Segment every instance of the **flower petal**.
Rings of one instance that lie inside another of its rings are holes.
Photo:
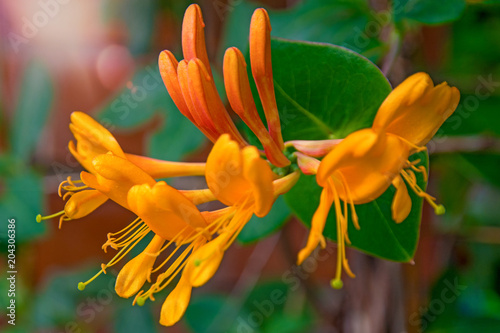
[[[345,187],[349,188],[354,204],[362,204],[376,199],[389,187],[393,179],[397,176],[408,159],[410,147],[396,136],[375,133],[372,129],[364,129],[352,133],[347,137],[323,159],[318,170],[317,179],[318,185],[325,186],[328,178],[332,176],[346,185],[336,187],[341,199],[349,201],[349,193],[346,193]]]
[[[431,139],[443,123],[455,110],[458,104],[460,97],[459,91],[455,87],[451,87],[445,82],[435,87],[427,74],[423,73],[417,73],[410,77],[392,91],[380,107],[373,124],[374,131],[384,131],[401,137],[416,146],[423,146]]]
[[[220,202],[230,206],[240,201],[250,188],[250,184],[244,179],[242,170],[243,166],[240,150],[237,143],[231,140],[228,134],[223,134],[217,141],[211,151],[207,159],[206,170],[206,180],[209,188]]]
[[[157,256],[165,241],[166,240],[156,234],[144,251],[128,262],[120,271],[117,277],[115,285],[115,291],[120,297],[127,298],[131,297],[140,290],[148,278]]]
[[[253,146],[247,146],[242,150],[243,168],[243,175],[253,189],[251,189],[254,199],[254,212],[258,217],[262,217],[268,214],[275,200],[273,188],[273,183],[274,175],[268,163],[261,158],[260,157],[257,149]]]
[[[163,304],[161,309],[160,324],[166,326],[171,326],[178,322],[185,312],[189,304],[190,299],[191,295],[192,287],[187,277],[183,274],[180,279],[176,286],[170,293],[167,297]]]
[[[83,190],[72,195],[67,202],[64,209],[66,216],[72,219],[78,219],[86,216],[91,213],[107,201],[108,197],[96,190]]]
[[[69,149],[72,154],[78,161],[82,165],[89,171],[93,173],[94,171],[92,164],[93,158],[100,154],[104,154],[110,151],[114,154],[121,157],[125,156],[119,144],[110,132],[91,117],[83,112],[73,112],[71,115],[71,122],[69,126],[76,140],[76,146],[71,140],[69,144]]]
[[[411,211],[412,203],[411,199],[408,193],[406,185],[402,179],[401,176],[397,176],[392,183],[396,187],[396,192],[393,199],[391,207],[392,214],[392,218],[396,223],[400,223],[406,219]]]
[[[210,241],[196,250],[190,256],[186,265],[184,274],[186,274],[190,284],[194,287],[198,287],[203,285],[211,279],[219,267],[224,255],[224,247],[227,242],[230,235],[229,233],[221,235],[214,240]]]
[[[201,214],[195,205],[174,188],[161,181],[152,186],[145,184],[133,186],[128,193],[127,199],[129,207],[135,213],[150,227],[153,232],[165,239],[170,240],[182,232],[183,237],[187,237],[196,228],[203,228],[207,225]]]
[[[301,265],[306,258],[312,253],[320,243],[323,248],[327,245],[324,237],[323,232],[328,214],[332,205],[334,199],[333,192],[330,186],[326,186],[322,191],[320,199],[320,203],[318,207],[313,216],[311,223],[311,227],[308,239],[306,246],[299,252],[298,256],[297,265]]]

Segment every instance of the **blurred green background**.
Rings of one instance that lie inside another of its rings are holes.
[[[88,279],[108,257],[100,250],[108,232],[117,230],[133,216],[110,203],[85,219],[67,222],[60,231],[55,220],[37,224],[34,217],[39,213],[48,214],[61,210],[64,204],[55,191],[59,183],[68,176],[77,177],[81,168],[67,151],[69,114],[76,110],[88,112],[100,120],[129,152],[172,160],[204,161],[210,146],[197,129],[179,114],[163,86],[156,63],[159,52],[165,48],[181,55],[180,31],[183,13],[190,1],[130,0],[100,0],[92,1],[33,0],[20,2],[0,1],[1,69],[0,92],[0,243],[2,275],[7,271],[7,219],[16,219],[16,326],[8,325],[6,315],[8,281],[0,278],[0,329],[4,332],[431,332],[498,332],[500,321],[500,0],[427,0],[332,0],[276,1],[216,0],[200,1],[206,25],[207,49],[220,86],[223,50],[232,45],[247,50],[250,16],[256,7],[268,8],[275,37],[337,44],[361,53],[380,67],[394,86],[416,71],[427,71],[436,82],[446,81],[461,91],[461,104],[429,144],[431,178],[428,189],[447,209],[447,215],[436,217],[425,204],[415,265],[386,262],[350,250],[350,262],[358,276],[338,292],[328,287],[335,263],[331,244],[304,267],[295,267],[295,256],[305,242],[306,228],[292,217],[286,205],[279,200],[265,224],[255,220],[247,226],[225,258],[220,270],[211,282],[196,290],[184,319],[171,329],[158,325],[161,294],[155,303],[147,302],[145,307],[131,307],[131,300],[122,300],[113,292],[116,269],[94,282],[83,292],[77,291],[77,282]],[[172,180],[178,187],[202,186],[197,179]]]

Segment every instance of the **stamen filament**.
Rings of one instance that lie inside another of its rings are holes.
[[[63,210],[61,211],[47,216],[43,216],[40,214],[37,215],[36,218],[37,223],[39,223],[43,220],[47,220],[64,214],[66,212]]]
[[[407,182],[415,193],[417,195],[425,199],[434,209],[436,215],[441,215],[445,213],[445,208],[443,205],[435,203],[435,198],[425,192],[416,184],[415,175],[410,171],[413,176],[413,177],[405,170],[401,170],[401,174],[403,177]]]

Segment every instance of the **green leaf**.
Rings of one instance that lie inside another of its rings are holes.
[[[270,212],[265,217],[261,218],[254,215],[242,230],[238,237],[238,242],[245,244],[250,244],[268,236],[282,227],[291,214],[291,211],[281,195],[274,204]]]
[[[413,259],[418,241],[422,207],[422,200],[407,186],[412,202],[412,209],[407,219],[398,224],[392,220],[391,211],[391,205],[395,190],[391,184],[389,189],[377,199],[369,203],[355,206],[359,220],[360,230],[355,229],[350,218],[348,225],[348,234],[351,241],[351,246],[364,252],[374,256],[395,261],[407,262]],[[319,200],[322,189],[316,184],[315,176],[306,176],[302,175],[297,184],[285,196],[286,201],[298,217],[309,227],[314,213],[319,204]],[[331,240],[336,240],[337,236],[336,229],[336,218],[334,210],[331,210],[328,216],[323,234]],[[426,153],[413,154],[410,160],[421,159],[421,164],[428,168],[427,157]],[[417,184],[425,191],[426,184],[422,175],[417,174]]]
[[[49,113],[53,98],[53,85],[49,73],[45,67],[39,63],[33,62],[27,68],[23,76],[21,88],[10,134],[10,139],[12,146],[12,154],[21,160],[26,161],[37,143]]]
[[[328,44],[297,42],[278,39],[272,39],[272,56],[275,91],[281,121],[284,140],[315,140],[339,138],[343,138],[353,131],[371,126],[374,117],[379,106],[391,90],[389,82],[375,65],[364,57],[345,48]],[[262,110],[258,95],[254,88],[254,94],[258,108]]]
[[[419,22],[424,24],[435,25],[451,22],[460,18],[465,8],[466,4],[466,0],[442,0],[438,1],[432,0],[393,0],[393,7],[394,21],[399,22],[403,19],[407,19]]]

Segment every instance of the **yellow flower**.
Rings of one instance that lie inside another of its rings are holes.
[[[424,198],[434,207],[437,214],[444,214],[444,208],[434,202],[434,199],[418,187],[414,171],[423,173],[426,179],[426,172],[423,166],[415,167],[419,161],[411,162],[407,159],[414,152],[425,150],[423,146],[431,139],[441,125],[453,112],[458,105],[459,95],[458,90],[443,83],[435,88],[427,74],[419,73],[410,77],[390,93],[377,112],[372,128],[360,130],[352,133],[334,147],[321,162],[297,152],[299,167],[309,174],[316,174],[317,183],[323,187],[319,205],[312,219],[310,235],[306,247],[299,252],[298,259],[299,265],[318,245],[325,246],[325,240],[322,234],[329,211],[333,203],[336,214],[338,253],[336,278],[331,282],[333,287],[338,288],[342,287],[341,274],[341,265],[353,277],[345,255],[345,242],[349,243],[347,223],[350,205],[351,218],[356,228],[360,229],[354,205],[374,201],[392,185],[397,189],[391,207],[393,220],[398,223],[403,222],[411,211],[411,200],[404,181],[420,196]]]
[[[152,230],[158,235],[177,240],[173,254],[183,245],[188,245],[176,261],[168,265],[168,269],[159,275],[156,281],[147,291],[136,296],[136,302],[141,304],[148,298],[154,299],[153,295],[162,290],[173,281],[176,275],[181,274],[180,281],[163,304],[160,323],[167,326],[175,324],[183,314],[189,302],[192,287],[198,287],[206,283],[216,272],[223,258],[224,253],[253,215],[264,216],[268,213],[276,197],[288,191],[295,183],[298,178],[297,172],[276,180],[267,162],[261,158],[256,148],[252,146],[240,148],[237,142],[232,140],[228,134],[222,134],[216,142],[207,160],[206,179],[210,192],[220,201],[229,207],[214,211],[201,212],[204,221],[200,220],[197,212],[182,203],[170,201],[173,196],[162,192],[155,207],[150,200],[138,201],[148,196],[141,192],[134,194],[134,189],[129,192],[129,206],[148,223],[147,215],[156,215],[155,210],[160,210],[173,205],[179,209],[178,216],[195,229],[181,229],[182,223],[179,219],[178,228],[170,227],[170,218],[168,224],[164,223],[165,219],[157,218],[172,234],[161,234],[151,226]],[[133,205],[143,205],[141,211],[134,209]],[[159,266],[160,267],[168,263],[169,259]],[[175,236],[173,230],[179,230]]]
[[[70,140],[68,147],[74,158],[87,170],[95,176],[96,172],[93,162],[95,157],[110,152],[114,155],[130,161],[154,178],[165,178],[169,177],[203,175],[205,170],[205,163],[183,163],[166,161],[130,154],[124,153],[114,136],[105,128],[87,114],[80,112],[72,112],[71,117],[71,122],[69,126],[76,140],[76,144]],[[64,200],[68,200],[63,210],[59,212],[45,217],[37,215],[37,222],[59,216],[59,228],[63,221],[81,218],[88,215],[107,201],[108,197],[101,192],[91,189],[80,180],[72,180],[69,176],[68,179],[62,182],[59,187],[58,193]],[[63,197],[62,190],[68,191]]]
[[[455,110],[458,104],[460,98],[460,94],[457,88],[451,87],[445,82],[435,86],[428,74],[420,72],[408,77],[405,81],[395,88],[384,101],[380,107],[374,120],[372,128],[378,132],[383,132],[396,135],[402,139],[408,141],[411,145],[419,147],[426,145],[444,122]]]

